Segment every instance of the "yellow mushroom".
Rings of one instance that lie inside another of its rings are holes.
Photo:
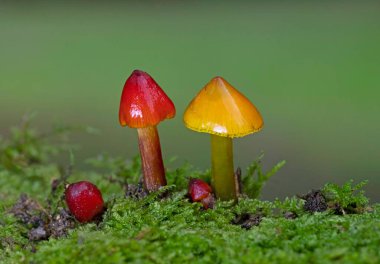
[[[193,130],[211,134],[212,178],[212,183],[217,197],[223,200],[237,200],[235,181],[234,177],[233,156],[232,138],[245,136],[258,131],[263,127],[263,120],[259,112],[256,108],[247,98],[221,77],[215,77],[204,87],[190,103],[185,112],[183,119],[186,127]]]

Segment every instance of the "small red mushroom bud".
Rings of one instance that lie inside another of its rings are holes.
[[[189,183],[188,193],[191,198],[192,202],[201,202],[205,209],[212,208],[213,208],[214,203],[214,199],[212,191],[212,188],[204,181],[200,179],[191,179]]]
[[[104,204],[101,192],[95,185],[87,181],[82,181],[70,184],[66,189],[65,194],[65,199],[70,211],[75,217],[78,221],[82,223],[91,221],[94,217],[98,215],[102,212],[104,208]]]

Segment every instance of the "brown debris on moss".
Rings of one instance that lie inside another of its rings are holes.
[[[232,220],[232,224],[236,225],[240,225],[243,228],[248,230],[252,228],[254,226],[258,226],[262,220],[263,216],[261,213],[254,214],[248,213],[244,213],[242,214],[234,216],[236,217]]]
[[[19,199],[9,212],[14,215],[17,219],[29,229],[28,236],[29,240],[34,241],[46,240],[51,237],[56,238],[66,236],[69,229],[75,228],[75,221],[68,211],[62,208],[60,209],[58,213],[53,215],[36,201],[30,198],[26,194],[22,194]]]
[[[296,219],[298,217],[297,213],[289,211],[288,211],[284,213],[284,218],[289,219]]]
[[[134,184],[128,184],[126,189],[126,197],[128,198],[141,199],[147,196],[148,194],[141,183],[140,183],[136,185]]]
[[[29,231],[28,236],[29,240],[34,241],[36,241],[45,240],[49,238],[49,234],[45,227],[44,226],[40,226],[36,228],[33,228]]]
[[[304,209],[306,211],[314,213],[315,212],[322,212],[326,211],[328,207],[326,199],[321,190],[313,190],[307,194],[299,197],[304,200],[305,200]]]
[[[51,233],[50,232],[51,237],[56,238],[66,236],[69,229],[73,229],[75,226],[75,222],[74,217],[70,214],[68,210],[64,209],[60,209],[59,213],[54,216],[50,222],[48,226],[49,229]]]
[[[11,213],[24,224],[29,225],[35,226],[39,226],[46,221],[46,218],[48,218],[48,214],[42,206],[36,201],[30,198],[25,194],[21,194],[19,199],[9,212]]]

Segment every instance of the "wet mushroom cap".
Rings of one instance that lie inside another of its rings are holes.
[[[191,198],[191,200],[196,202],[206,198],[211,194],[212,194],[212,188],[204,181],[200,179],[191,179],[189,182],[188,192]]]
[[[122,126],[128,126],[134,128],[141,128],[151,126],[155,126],[163,120],[173,118],[176,112],[174,104],[161,88],[150,75],[145,72],[139,70],[135,70],[126,81],[122,93],[119,111],[119,121]]]
[[[104,203],[101,192],[95,185],[90,182],[86,181],[81,181],[74,183],[70,184],[65,191],[65,199],[70,211],[75,217],[79,222],[86,222],[91,221],[94,217],[102,212],[104,208]]]
[[[259,131],[263,126],[263,120],[260,113],[256,108],[247,98],[221,77],[215,77],[206,85],[190,103],[185,112],[183,120],[187,128],[197,131],[231,138],[240,137]]]

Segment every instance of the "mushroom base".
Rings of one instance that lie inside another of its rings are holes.
[[[140,128],[137,129],[139,141],[139,146],[142,163],[143,179],[145,189],[149,192],[156,191],[161,187],[167,184],[165,176],[165,172],[163,163],[159,137],[158,132],[156,126],[148,126],[150,127]]]

